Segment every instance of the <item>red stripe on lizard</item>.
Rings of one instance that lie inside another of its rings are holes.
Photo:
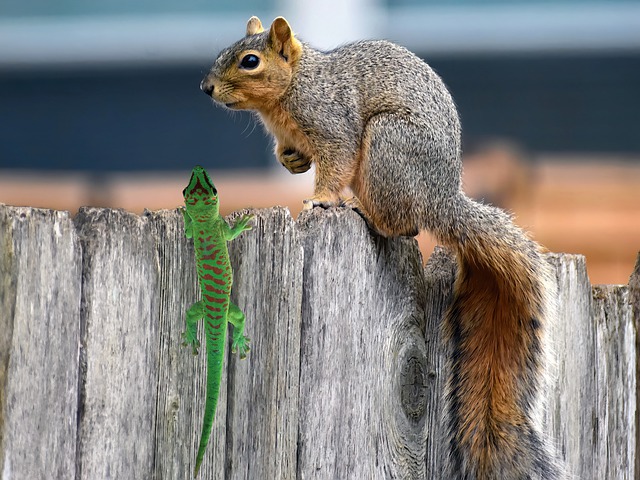
[[[228,291],[222,290],[214,287],[214,286],[207,284],[204,285],[206,291],[222,295],[230,293]]]

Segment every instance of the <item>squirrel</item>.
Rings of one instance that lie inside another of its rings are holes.
[[[206,94],[229,109],[257,111],[267,130],[275,137],[275,156],[291,173],[303,173],[314,164],[316,169],[314,196],[304,201],[304,208],[342,206],[356,208],[372,229],[384,237],[415,236],[424,228],[455,253],[458,266],[452,302],[443,321],[449,360],[446,400],[448,458],[442,478],[497,480],[540,478],[550,480],[566,477],[535,422],[535,411],[543,370],[543,335],[545,322],[553,312],[553,281],[540,247],[513,223],[511,216],[495,207],[478,203],[464,195],[461,186],[461,127],[455,103],[440,77],[421,59],[403,47],[386,41],[357,41],[324,53],[298,40],[285,18],[277,17],[267,31],[256,16],[247,21],[246,36],[221,52],[199,86]]]

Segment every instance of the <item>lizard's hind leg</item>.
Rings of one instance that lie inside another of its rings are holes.
[[[204,317],[204,305],[202,301],[199,301],[195,303],[187,310],[185,323],[186,325],[186,329],[182,334],[183,341],[182,346],[191,346],[194,355],[197,355],[200,344],[197,338],[197,322]]]
[[[228,320],[233,326],[232,354],[238,351],[241,359],[245,358],[250,349],[249,345],[250,339],[244,335],[245,317],[244,313],[236,305],[229,301]]]

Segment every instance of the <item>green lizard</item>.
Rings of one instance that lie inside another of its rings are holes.
[[[197,321],[204,319],[207,353],[207,380],[205,408],[202,431],[196,461],[194,478],[197,476],[212,429],[219,393],[227,332],[227,321],[233,325],[232,353],[238,351],[241,358],[245,358],[249,348],[249,339],[244,336],[245,317],[242,311],[229,300],[232,286],[232,270],[228,254],[227,243],[244,231],[252,228],[246,224],[254,217],[250,215],[244,215],[231,228],[220,214],[217,191],[208,174],[202,167],[196,166],[193,170],[189,184],[183,191],[185,206],[182,210],[186,237],[193,238],[194,242],[197,272],[202,295],[202,300],[193,304],[186,312],[186,331],[182,334],[184,341],[183,345],[192,347],[195,356],[200,345],[197,339]]]

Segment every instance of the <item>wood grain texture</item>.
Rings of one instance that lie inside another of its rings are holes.
[[[19,480],[24,479],[74,478],[76,462],[76,431],[80,321],[80,276],[79,247],[73,224],[67,212],[62,212],[0,205],[0,471],[3,479]]]
[[[593,468],[592,463],[595,453],[595,446],[593,437],[596,409],[594,401],[596,390],[593,362],[596,343],[595,325],[591,318],[591,287],[587,276],[585,260],[582,255],[563,255],[551,254],[546,256],[555,270],[558,294],[557,315],[549,321],[546,332],[549,358],[546,369],[549,377],[548,401],[544,417],[544,430],[549,432],[561,457],[566,463],[568,472],[581,479],[592,478]]]
[[[636,441],[635,423],[636,409],[636,332],[629,300],[629,289],[625,286],[595,286],[593,290],[593,318],[596,329],[596,346],[594,359],[596,392],[594,400],[596,410],[593,436],[596,444],[593,466],[592,478],[601,478],[609,480],[634,480]]]
[[[640,335],[637,333],[640,332],[640,252],[638,252],[634,269],[630,276],[628,285],[629,289],[629,300],[631,307],[631,313],[636,334],[635,352],[636,358],[636,391],[635,396],[637,410],[640,403]],[[640,480],[640,416],[636,412],[635,419],[635,436],[636,440],[635,449],[635,478]]]
[[[83,251],[82,266],[82,330],[78,462],[78,479],[129,478],[147,478],[153,469],[154,453],[154,428],[157,398],[158,328],[158,260],[150,224],[146,218],[118,210],[83,208],[75,219]]]
[[[253,230],[242,234],[228,244],[234,271],[233,301],[244,311],[247,318],[245,332],[251,339],[251,350],[246,360],[240,361],[230,353],[228,341],[221,390],[212,434],[199,477],[207,479],[238,478],[294,478],[296,465],[297,411],[299,363],[302,250],[295,233],[293,220],[285,209],[254,210]],[[197,357],[192,356],[190,350],[181,346],[185,312],[189,305],[199,298],[192,243],[184,237],[182,217],[177,210],[147,213],[155,229],[160,265],[160,337],[156,450],[163,453],[156,457],[155,478],[188,478],[192,472],[200,434],[206,386],[206,353],[203,348]],[[227,218],[231,225],[235,218]]]
[[[183,347],[181,334],[185,329],[185,314],[189,306],[201,298],[197,280],[193,241],[185,238],[182,214],[176,209],[146,213],[153,228],[153,245],[157,250],[159,266],[158,327],[158,344],[157,415],[155,419],[155,450],[154,479],[192,478],[202,426],[206,393],[206,349],[202,322],[198,327],[198,337],[202,343],[198,356],[193,355],[190,347]],[[199,478],[214,479],[224,479],[226,433],[227,377],[227,363],[225,359],[222,382],[212,433],[200,471]]]
[[[456,263],[445,250],[437,251],[424,268],[414,239],[383,239],[371,234],[360,217],[348,209],[312,210],[294,222],[285,209],[256,210],[255,227],[229,244],[235,279],[232,299],[245,311],[252,349],[247,359],[228,358],[213,432],[199,479],[439,478],[447,448],[442,441],[446,365],[439,325],[450,298]],[[177,210],[150,212],[140,216],[117,210],[84,208],[73,222],[67,213],[0,205],[0,471],[5,479],[191,478],[201,427],[205,389],[206,354],[195,357],[181,345],[185,311],[199,297],[192,242],[184,237],[182,216]],[[640,320],[640,259],[627,287],[590,287],[582,256],[550,254],[558,289],[558,316],[546,329],[552,347],[543,423],[575,478],[631,479],[637,476],[637,330]]]
[[[426,479],[433,479],[442,478],[444,463],[447,459],[446,430],[446,421],[442,414],[445,410],[446,364],[447,366],[446,345],[442,333],[442,324],[445,313],[452,299],[454,281],[457,267],[454,254],[441,247],[437,247],[425,266],[425,328],[424,332],[428,370],[427,396],[426,445]]]
[[[424,338],[424,282],[421,259],[415,240],[404,239],[387,240],[370,234],[361,219],[352,211],[344,209],[314,210],[301,215],[298,224],[304,249],[300,391],[300,414],[298,468],[298,479],[373,478],[425,478],[425,450],[426,390],[428,371]]]
[[[294,479],[296,475],[296,461],[298,426],[298,403],[300,368],[300,340],[302,289],[302,250],[293,219],[285,208],[250,211],[257,217],[251,223],[253,230],[244,233],[229,244],[231,258],[234,271],[234,285],[232,299],[246,314],[245,333],[251,338],[251,350],[246,359],[240,360],[236,354],[231,356],[228,380],[227,447],[226,479]]]

